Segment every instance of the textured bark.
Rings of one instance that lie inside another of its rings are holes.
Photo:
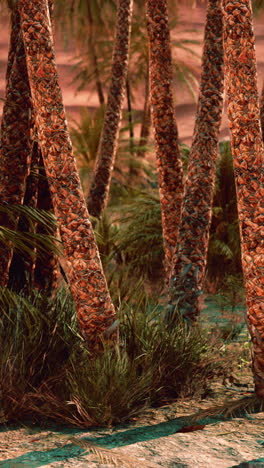
[[[17,291],[29,291],[37,285],[34,283],[36,260],[39,256],[36,248],[36,257],[26,255],[22,256],[19,252],[13,254],[9,270],[8,286]],[[47,193],[39,193],[39,175],[40,163],[43,163],[37,140],[36,130],[32,128],[31,135],[31,141],[30,172],[26,178],[25,189],[25,193],[23,201],[23,205],[33,208],[37,208],[38,204],[38,197],[43,195],[45,202],[47,198]],[[39,269],[37,277],[42,279],[38,281],[37,286],[51,285],[56,286],[55,277],[57,280],[57,270],[53,269],[49,269],[50,263],[50,257],[54,259],[54,253],[47,254],[45,261],[42,257],[41,260],[45,266],[41,274]],[[20,32],[20,22],[18,8],[13,8],[12,15],[16,18],[12,22],[13,26],[11,32],[9,58],[9,62],[14,62],[16,54],[16,48],[22,47],[17,39]],[[33,227],[22,215],[18,221],[17,230],[21,232],[29,232],[33,233],[37,230],[43,233],[47,231],[42,229],[38,230],[36,225]],[[53,11],[53,0],[48,0],[50,15]],[[10,66],[7,67],[7,78],[10,74]],[[32,126],[35,117],[32,114]],[[34,244],[31,249],[34,250]],[[22,36],[20,40],[22,41]]]
[[[145,156],[146,150],[144,147],[147,145],[149,138],[150,134],[151,120],[150,103],[149,88],[149,72],[147,71],[146,81],[145,86],[145,90],[144,105],[142,121],[140,134],[139,147],[143,147],[138,150],[137,155],[137,156],[142,158]]]
[[[126,92],[127,102],[128,114],[129,134],[129,138],[130,152],[131,156],[133,156],[134,150],[134,126],[132,114],[133,111],[132,106],[131,90],[130,85],[129,79],[127,76],[126,83]]]
[[[195,320],[200,311],[199,299],[202,289],[205,274],[212,210],[214,188],[218,150],[218,140],[223,104],[223,87],[224,81],[223,58],[223,34],[221,0],[209,0],[207,8],[202,65],[201,81],[195,125],[186,180],[184,190],[184,197],[181,222],[179,230],[178,247],[177,254],[170,286],[170,304],[174,309],[176,305],[183,317]]]
[[[17,8],[11,8],[11,6],[10,5],[11,15],[11,31],[9,47],[7,64],[6,77],[6,82],[8,82],[14,61],[17,47],[19,46],[19,41],[18,41],[20,30],[20,24],[19,13]]]
[[[0,151],[0,204],[15,205],[23,203],[25,188],[25,183],[30,167],[30,158],[31,146],[30,129],[32,125],[31,108],[31,100],[23,42],[19,30],[19,16],[16,7],[13,8],[11,19],[11,37],[9,53],[9,61],[7,69],[7,74],[6,97],[3,110],[3,114],[1,126]],[[12,255],[12,250],[11,246],[0,243],[0,285],[5,286],[8,281],[8,273]],[[18,218],[9,219],[6,216],[0,215],[0,224],[10,229],[16,229]]]
[[[112,60],[111,79],[104,121],[97,156],[94,173],[87,201],[89,213],[96,218],[100,218],[103,211],[106,206],[109,194],[111,177],[117,149],[119,132],[121,122],[123,101],[124,101],[125,88],[128,65],[129,45],[130,37],[133,0],[119,0],[118,6],[116,26],[116,31],[113,56]]]
[[[167,3],[166,0],[146,0],[147,27],[149,42],[150,91],[152,122],[154,126],[159,185],[165,258],[165,272],[168,283],[171,273],[172,262],[177,243],[178,233],[183,195],[183,174],[179,148],[178,143],[178,134],[175,117],[172,90],[172,63],[169,28],[168,23]]]
[[[27,292],[31,290],[33,281],[33,275],[35,264],[35,258],[28,255],[22,255],[18,252],[14,252],[10,266],[9,273],[8,287],[9,287],[18,292],[23,291]],[[30,172],[26,180],[26,185],[23,203],[26,206],[33,208],[37,208],[38,179],[39,155],[37,142],[34,142],[32,147]],[[19,219],[17,229],[20,232],[36,232],[36,226],[32,227],[28,221],[22,215]],[[32,245],[32,250],[34,250],[34,245]]]
[[[262,90],[260,101],[260,117],[261,125],[262,135],[262,139],[264,139],[264,83],[263,81]]]
[[[224,0],[223,4],[224,20],[224,42],[226,89],[229,123],[231,134],[231,140],[237,196],[242,255],[242,264],[246,291],[247,313],[247,321],[253,344],[253,370],[256,394],[264,399],[264,231],[263,226],[264,220],[263,151],[257,85],[256,63],[251,6],[249,0],[234,1]]]
[[[100,335],[111,336],[112,341],[116,339],[115,312],[108,290],[92,228],[89,218],[79,178],[66,123],[65,115],[55,62],[54,51],[47,0],[18,0],[21,19],[21,24],[26,54],[28,71],[39,141],[56,217],[64,250],[67,276],[76,307],[80,328],[87,342],[87,346],[92,352],[101,349],[101,342]]]

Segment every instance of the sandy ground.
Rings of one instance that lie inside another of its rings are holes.
[[[263,425],[264,413],[258,413],[237,418],[209,417],[198,422],[201,428],[193,432],[180,432],[182,428],[190,426],[189,416],[198,409],[203,409],[225,398],[235,398],[239,395],[235,391],[220,386],[215,386],[215,393],[205,401],[184,401],[158,409],[150,410],[139,419],[129,424],[111,429],[100,428],[88,430],[81,430],[51,426],[44,429],[37,427],[0,426],[0,466],[4,468],[17,468],[22,467],[35,468],[39,467],[70,468],[100,467],[104,468],[112,466],[109,462],[110,456],[117,467],[137,467],[200,468],[228,468],[240,466],[242,468],[264,467],[264,429]],[[89,443],[107,451],[101,452],[101,456],[106,455],[109,460],[102,460],[96,455],[90,451]]]
[[[222,418],[203,421],[205,427],[201,430],[189,433],[181,433],[176,431],[189,424],[187,416],[202,408],[211,405],[225,396],[229,398],[239,396],[237,392],[220,386],[212,398],[203,402],[187,401],[157,410],[151,410],[138,421],[116,429],[99,429],[87,431],[74,430],[51,427],[44,430],[37,427],[19,427],[0,425],[0,466],[4,468],[26,467],[30,468],[43,467],[105,467],[110,465],[101,463],[95,455],[87,453],[69,439],[73,437],[82,438],[115,451],[116,466],[130,466],[137,467],[152,466],[202,468],[227,468],[241,464],[241,468],[264,467],[264,443],[263,412],[251,416],[226,420]],[[76,94],[72,81],[73,76],[72,65],[74,50],[65,51],[60,41],[56,40],[56,49],[58,69],[67,116],[78,118],[79,108],[84,105],[93,108],[98,105],[97,97],[88,89]],[[180,140],[190,145],[193,129],[196,104],[179,83],[175,82],[175,93],[176,111]],[[199,5],[196,9],[181,10],[177,38],[186,37],[202,41],[205,16],[205,8]],[[1,22],[0,49],[0,98],[4,99],[6,61],[8,48],[8,20],[2,17]],[[264,66],[264,15],[255,20],[256,45],[259,89],[261,89]],[[135,97],[134,108],[141,111],[143,101],[143,90],[139,90]],[[228,127],[226,115],[224,113],[221,131],[221,138],[228,137]],[[201,55],[201,44],[192,47]],[[199,75],[199,61],[193,63],[197,69],[197,78]],[[175,50],[179,57],[183,59],[183,53]],[[117,455],[127,458],[122,461]],[[196,32],[185,32],[194,28]],[[190,64],[194,58],[189,57]]]

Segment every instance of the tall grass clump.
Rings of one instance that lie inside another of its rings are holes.
[[[104,350],[98,357],[90,355],[79,332],[72,300],[65,291],[60,291],[56,298],[46,298],[37,293],[28,298],[16,295],[8,290],[1,290],[0,295],[0,304],[2,312],[0,323],[1,357],[0,366],[0,405],[6,421],[18,421],[33,420],[38,422],[49,420],[84,427],[95,425],[104,425],[117,424],[128,420],[150,406],[158,406],[183,396],[202,396],[212,379],[226,373],[226,366],[220,349],[197,327],[189,329],[180,320],[178,326],[171,329],[165,326],[162,313],[143,300],[136,304],[134,299],[133,307],[128,303],[123,303],[119,310],[120,330],[120,343],[113,348],[104,342]]]

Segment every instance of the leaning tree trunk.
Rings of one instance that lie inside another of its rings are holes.
[[[241,237],[242,263],[246,291],[247,313],[247,321],[253,344],[253,370],[255,385],[255,389],[257,396],[264,398],[264,232],[263,225],[264,221],[263,150],[257,86],[256,64],[251,6],[249,0],[233,1],[235,0],[223,0],[224,24],[224,45],[226,88],[229,124],[231,133],[231,143],[234,162],[234,171],[237,195],[240,232]]]
[[[31,137],[32,118],[30,89],[28,79],[24,47],[20,31],[20,25],[19,14],[17,8],[13,7],[11,18],[11,37],[7,71],[6,99],[4,105],[1,127],[0,150],[0,204],[8,206],[17,205],[23,203],[26,179],[30,169]],[[0,286],[7,286],[9,268],[12,256],[12,246],[0,243]],[[0,220],[0,224],[6,228],[11,229],[15,229],[18,221],[18,217],[11,218],[1,215]]]
[[[176,306],[184,318],[196,319],[200,311],[199,300],[204,280],[209,239],[209,233],[211,220],[214,188],[218,150],[218,141],[223,104],[223,84],[224,80],[223,61],[223,36],[221,0],[209,0],[207,8],[202,65],[202,71],[200,89],[194,132],[187,175],[184,190],[182,216],[179,230],[178,249],[170,285],[170,306],[171,312]]]
[[[12,258],[9,270],[8,287],[17,292],[30,292],[32,289],[34,266],[35,266],[35,257],[28,254],[21,255],[21,252],[14,252]],[[30,172],[26,179],[25,196],[24,194],[23,205],[35,209],[37,206],[38,178],[39,164],[39,154],[37,141],[35,141],[32,146]],[[22,214],[18,220],[17,231],[22,232],[31,232],[32,234],[36,232],[36,222],[33,226]],[[32,245],[32,252],[34,249],[34,245]]]
[[[21,22],[34,110],[36,117],[36,126],[55,213],[57,220],[65,256],[66,272],[73,297],[81,330],[87,342],[88,347],[92,353],[102,348],[101,335],[107,336],[111,335],[111,341],[116,340],[115,311],[108,290],[92,228],[89,218],[80,182],[69,136],[55,62],[50,20],[47,0],[19,0],[18,4],[21,17]]]
[[[8,281],[7,285],[17,292],[22,291],[27,292],[31,291],[34,286],[42,287],[46,286],[45,293],[47,292],[49,284],[56,288],[58,272],[56,258],[53,252],[41,253],[40,265],[44,267],[35,269],[36,263],[36,258],[38,264],[38,250],[36,247],[36,257],[16,252],[13,253],[8,274]],[[44,193],[39,189],[38,185],[43,186],[39,181],[39,171],[42,160],[41,155],[37,141],[37,133],[31,128],[31,153],[29,158],[30,164],[30,171],[26,178],[25,185],[25,191],[23,199],[23,205],[34,209],[39,208],[48,209],[48,204],[50,199],[48,189]],[[11,69],[9,61],[13,63],[16,55],[16,49],[23,46],[22,35],[19,42],[17,38],[21,35],[19,13],[14,7],[12,15],[12,25],[8,65],[7,70],[7,78],[9,77]],[[18,221],[16,229],[22,232],[36,232],[37,226],[32,226],[22,214]],[[53,9],[53,0],[48,0],[50,15],[52,15]],[[41,198],[46,207],[38,205],[38,198]],[[49,234],[56,236],[56,226],[53,231],[49,230]],[[40,227],[39,233],[48,233]],[[33,284],[37,276],[38,282]],[[34,115],[32,115],[32,126],[34,119]],[[44,174],[40,174],[41,181]],[[33,244],[31,249],[34,250]],[[45,176],[45,171],[43,167],[44,173]]]
[[[264,82],[263,82],[261,95],[260,102],[260,117],[261,125],[262,135],[262,139],[264,139]]]
[[[172,62],[167,8],[167,4],[166,0],[146,0],[147,27],[149,42],[150,97],[152,120],[154,126],[160,197],[162,220],[164,250],[165,254],[165,273],[167,282],[169,282],[171,271],[172,263],[177,243],[178,233],[183,195],[183,175],[182,166],[178,142],[178,132],[175,118],[172,88]]]
[[[111,177],[117,149],[119,132],[121,122],[123,101],[124,100],[126,79],[128,66],[129,45],[130,39],[133,0],[119,0],[118,6],[116,26],[116,32],[112,62],[111,79],[109,92],[102,131],[98,150],[94,173],[92,180],[87,202],[89,213],[96,218],[100,218],[104,209],[106,206],[110,188]]]

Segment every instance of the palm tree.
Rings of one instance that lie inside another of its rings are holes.
[[[170,280],[171,270],[178,234],[178,226],[179,226],[183,192],[183,174],[178,143],[178,134],[175,117],[172,90],[172,64],[169,27],[168,22],[167,4],[166,0],[146,0],[147,27],[149,43],[150,94],[152,122],[154,126],[157,164],[158,172],[164,246],[165,258],[165,271],[167,282]]]
[[[256,395],[264,399],[264,285],[263,280],[264,262],[263,197],[264,193],[263,186],[263,148],[260,124],[260,115],[258,99],[255,51],[251,4],[249,0],[234,3],[229,0],[223,0],[224,26],[224,49],[226,88],[229,124],[231,133],[231,142],[234,164],[234,170],[237,196],[242,256],[242,266],[246,291],[247,313],[247,321],[253,345],[253,370]]]
[[[14,251],[9,270],[8,287],[9,287],[18,292],[22,290],[25,291],[30,291],[32,287],[35,262],[34,256],[30,254],[22,256],[20,252]],[[37,208],[38,177],[39,163],[40,165],[38,146],[36,141],[32,144],[30,172],[26,179],[25,195],[23,201],[23,206],[29,207],[35,209]],[[32,234],[36,232],[36,223],[34,223],[22,214],[21,213],[17,226],[17,232],[30,233]],[[35,251],[35,246],[32,244],[32,250]]]
[[[138,157],[144,157],[146,152],[146,145],[148,144],[149,136],[150,136],[151,120],[150,100],[149,91],[149,67],[147,63],[147,71],[145,81],[145,89],[144,104],[142,121],[140,134],[139,147],[137,154]]]
[[[87,202],[89,214],[99,219],[107,203],[109,193],[111,177],[116,155],[120,125],[121,123],[122,111],[125,89],[128,65],[129,44],[130,38],[133,0],[119,0],[118,6],[116,26],[116,34],[112,61],[111,80],[103,127],[100,140],[96,162]]]
[[[116,339],[117,334],[115,316],[115,311],[108,290],[90,220],[88,215],[66,123],[65,115],[55,62],[50,20],[47,0],[19,0],[18,4],[21,20],[21,26],[26,53],[27,65],[39,142],[47,176],[53,204],[65,256],[66,272],[74,301],[81,330],[87,342],[88,347],[92,353],[102,348],[101,336],[111,335],[111,341]]]
[[[262,138],[264,138],[264,84],[263,82],[262,89],[260,100],[260,118],[261,122]]]
[[[20,24],[18,10],[14,5],[11,16],[11,36],[8,60],[7,75],[6,97],[3,110],[3,115],[1,125],[0,150],[0,205],[18,205],[22,203],[25,191],[26,178],[29,172],[30,164],[32,115],[30,89],[28,79],[24,47],[20,31]],[[1,243],[0,248],[0,285],[5,286],[8,281],[8,271],[12,256],[11,244]],[[15,216],[11,218],[2,215],[0,218],[0,225],[10,229],[15,229],[19,218]]]
[[[33,277],[39,269],[35,270],[35,260],[31,253],[25,254],[21,256],[21,252],[15,252],[5,243],[6,252],[10,254],[5,257],[6,264],[2,264],[6,272],[4,285],[7,284],[17,290],[30,290],[32,286]],[[27,207],[36,208],[38,195],[38,178],[37,173],[39,169],[40,158],[39,149],[37,141],[37,135],[33,136],[35,132],[32,127],[28,142],[28,148],[30,145],[30,151],[28,159],[28,164],[25,168],[24,193],[23,192],[23,187],[18,187],[18,194],[15,195],[17,204],[21,202],[23,197],[23,205]],[[17,53],[22,46],[24,64],[23,73],[20,78],[22,81],[27,74],[25,70],[26,65],[20,27],[20,22],[18,9],[10,5],[12,18],[11,22],[12,26],[7,71],[7,84],[10,85],[9,79],[12,69],[12,65],[16,59]],[[52,268],[48,259],[52,258],[54,264],[56,255],[54,251],[47,249],[44,255],[42,250],[39,257],[45,267],[38,275],[41,281],[42,286],[54,276],[54,268]],[[22,214],[18,220],[18,217],[13,217],[12,222],[7,224],[7,216],[1,226],[9,226],[9,228],[15,228],[20,232],[33,234],[36,230],[36,222],[34,227],[32,222]],[[12,154],[9,154],[9,162],[10,174],[5,179],[5,185],[9,184],[10,175],[15,174],[17,161],[12,159]],[[38,228],[38,233],[51,235],[51,228],[40,224]],[[17,109],[11,106],[10,111],[9,119],[15,121],[17,118]],[[53,8],[53,0],[49,0],[49,11],[52,12]],[[25,82],[28,88],[28,93],[30,94],[28,79]],[[13,201],[4,199],[3,202],[9,204]],[[42,199],[47,200],[46,194],[42,194]],[[7,263],[11,261],[9,270]],[[27,101],[23,105],[28,106]],[[37,208],[43,209],[43,205]],[[31,124],[33,128],[33,117]],[[11,171],[12,162],[14,166]],[[6,196],[5,191],[1,193]],[[20,91],[15,89],[13,92]],[[5,160],[1,160],[5,164]]]
[[[177,305],[178,309],[185,318],[195,319],[199,313],[199,300],[204,280],[212,210],[216,164],[218,152],[218,141],[223,103],[223,84],[224,80],[223,61],[223,40],[222,21],[221,0],[209,0],[207,8],[202,65],[202,71],[198,104],[187,175],[184,190],[184,197],[181,222],[179,232],[177,256],[173,272],[170,288],[170,298],[169,302],[172,309]]]

